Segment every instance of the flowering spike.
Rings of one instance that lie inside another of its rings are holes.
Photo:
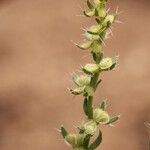
[[[99,136],[94,140],[93,137],[97,130],[98,126],[105,125],[111,125],[115,122],[119,120],[120,116],[116,116],[110,117],[109,113],[106,110],[106,102],[102,101],[99,107],[95,108],[93,106],[93,101],[95,92],[98,86],[101,82],[100,76],[102,72],[112,70],[117,66],[118,62],[118,58],[116,57],[112,58],[108,57],[104,57],[103,44],[105,47],[105,41],[109,36],[113,32],[111,30],[113,23],[117,22],[116,18],[118,14],[118,10],[113,14],[109,14],[109,9],[107,8],[107,4],[108,0],[87,0],[88,10],[83,11],[84,16],[89,17],[95,17],[96,24],[88,28],[83,29],[84,32],[85,42],[81,44],[74,44],[79,48],[83,50],[90,49],[94,62],[95,63],[89,63],[81,67],[82,75],[73,74],[72,77],[73,82],[78,86],[72,89],[69,89],[72,94],[77,95],[83,95],[84,99],[83,105],[83,109],[86,116],[86,120],[81,125],[78,129],[79,130],[77,134],[72,134],[68,133],[64,127],[61,127],[61,132],[63,137],[67,143],[71,146],[73,150],[94,150],[98,148],[102,141],[102,133],[99,129]],[[91,137],[93,141],[91,144]]]

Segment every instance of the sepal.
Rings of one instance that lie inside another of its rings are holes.
[[[101,109],[104,111],[106,109],[107,105],[106,106],[106,101],[102,101],[99,107]]]
[[[115,21],[116,17],[116,15],[107,15],[105,18],[104,23],[103,21],[103,26],[105,26],[109,28]]]
[[[106,124],[114,124],[112,123],[116,122],[120,119],[120,115],[116,116],[114,116],[110,118],[109,122]]]
[[[95,9],[88,11],[83,11],[83,14],[87,17],[93,17],[95,14]]]
[[[92,42],[90,41],[86,41],[85,43],[81,44],[76,44],[77,47],[83,50],[86,50],[90,48],[92,44]]]
[[[86,34],[84,34],[87,39],[92,40],[100,40],[100,36],[96,34],[91,34],[87,32],[84,33]]]
[[[81,87],[78,87],[74,89],[69,89],[71,93],[75,95],[79,95],[85,92],[85,86]]]

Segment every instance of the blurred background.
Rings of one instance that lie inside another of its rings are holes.
[[[91,62],[91,57],[88,51],[82,51],[76,48],[70,41],[78,42],[82,40],[81,31],[81,27],[89,26],[93,24],[93,20],[82,17],[76,17],[82,13],[79,7],[86,8],[85,0],[65,0],[61,1],[45,0],[0,0],[0,150],[69,150],[59,133],[57,129],[63,124],[70,132],[75,132],[74,125],[79,125],[84,119],[84,114],[82,110],[82,97],[75,97],[68,93],[67,87],[72,87],[71,74],[74,71],[78,71],[81,65]],[[96,93],[94,105],[97,106],[102,99],[107,99],[108,105],[108,112],[112,114],[121,114],[121,120],[112,127],[103,127],[103,143],[99,149],[110,150],[148,150],[148,135],[147,130],[144,124],[145,121],[150,121],[150,27],[150,0],[128,0],[124,1],[116,0],[111,0],[111,10],[115,10],[118,6],[122,14],[118,17],[124,24],[116,24],[113,29],[114,35],[111,39],[107,40],[104,50],[106,55],[110,57],[116,55],[120,55],[120,63],[119,68],[115,71],[107,72],[102,77],[103,81]]]

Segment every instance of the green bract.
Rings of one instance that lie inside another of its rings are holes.
[[[111,125],[117,121],[121,116],[110,116],[106,111],[106,101],[102,101],[98,108],[93,108],[93,101],[95,92],[98,86],[102,81],[100,78],[102,72],[114,69],[116,66],[118,61],[117,57],[112,58],[108,57],[104,57],[103,47],[105,39],[109,37],[108,36],[110,32],[109,30],[116,19],[116,15],[109,14],[107,10],[107,0],[87,0],[88,10],[83,11],[84,16],[89,18],[90,17],[95,17],[96,23],[90,27],[84,30],[84,35],[85,39],[82,44],[76,44],[77,47],[83,50],[90,50],[94,62],[88,63],[81,68],[82,75],[73,74],[72,77],[73,82],[76,84],[76,87],[68,90],[74,95],[83,95],[84,99],[83,105],[83,109],[86,116],[84,123],[78,127],[78,133],[74,134],[70,134],[62,125],[61,129],[61,133],[65,141],[70,145],[73,150],[94,150],[98,148],[102,141],[102,133],[99,129],[99,133],[97,137],[95,137],[95,133],[97,132],[98,126],[105,125]]]
[[[81,49],[86,50],[84,49],[89,49],[91,47],[92,43],[91,41],[88,41],[82,44],[77,44],[75,45]]]

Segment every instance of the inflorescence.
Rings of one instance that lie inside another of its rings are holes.
[[[80,95],[82,94],[84,98],[83,107],[86,117],[86,121],[82,125],[78,127],[78,133],[73,134],[68,132],[62,125],[61,129],[61,133],[66,143],[67,143],[71,146],[73,150],[93,150],[98,148],[102,141],[102,133],[99,129],[99,135],[95,140],[91,142],[91,138],[95,135],[99,125],[111,125],[118,120],[121,116],[111,116],[107,113],[106,108],[106,102],[103,100],[97,108],[93,108],[93,97],[96,90],[101,81],[99,77],[103,72],[113,70],[117,65],[118,61],[117,57],[110,58],[108,57],[104,57],[103,47],[105,38],[106,40],[110,33],[111,28],[112,24],[116,21],[117,15],[117,11],[113,14],[109,14],[109,12],[107,9],[107,0],[87,0],[88,11],[83,11],[84,16],[89,17],[95,17],[96,24],[84,30],[85,31],[84,35],[86,39],[84,43],[75,45],[82,50],[86,50],[90,49],[94,62],[87,64],[81,68],[83,75],[78,75],[74,73],[72,79],[76,85],[76,88],[68,90],[74,95]]]

